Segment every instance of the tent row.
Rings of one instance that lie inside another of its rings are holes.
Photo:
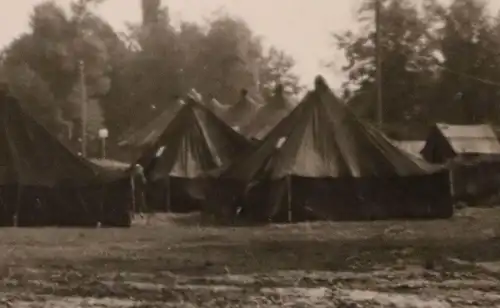
[[[130,214],[131,182],[128,170],[118,170],[104,167],[76,155],[63,145],[32,117],[23,110],[17,100],[2,89],[0,93],[0,222],[2,226],[83,226],[95,227],[99,224],[103,226],[128,227],[131,221]]]
[[[452,216],[453,208],[448,171],[405,152],[397,147],[377,129],[359,119],[335,96],[322,77],[318,76],[313,87],[296,106],[288,103],[281,87],[277,87],[275,94],[268,104],[255,110],[246,92],[242,92],[242,101],[228,108],[213,108],[218,104],[204,102],[202,98],[192,95],[176,101],[159,119],[156,125],[135,133],[121,145],[139,144],[145,149],[136,164],[142,166],[146,180],[144,187],[144,206],[147,210],[184,212],[202,210],[224,220],[242,219],[256,222],[279,221],[408,218],[444,218]]]

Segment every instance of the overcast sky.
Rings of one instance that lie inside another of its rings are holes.
[[[334,60],[339,68],[342,64],[342,55],[335,50],[331,36],[332,32],[345,30],[356,26],[354,14],[361,0],[163,0],[162,3],[169,6],[171,16],[174,21],[183,20],[200,22],[216,10],[223,8],[230,13],[245,20],[256,34],[262,36],[266,44],[271,44],[285,50],[296,59],[297,65],[296,70],[305,84],[311,85],[313,77],[319,73],[324,74],[334,88],[341,83],[343,76],[334,70],[323,68],[325,62]],[[44,0],[16,0],[4,1],[0,5],[0,19],[2,23],[0,30],[0,47],[6,46],[10,41],[21,33],[28,30],[29,17],[33,6]],[[98,13],[112,25],[117,30],[124,30],[124,22],[139,22],[141,17],[140,0],[107,0],[99,8]],[[490,0],[491,7],[496,9],[500,8],[500,0]],[[72,1],[68,0],[54,0],[66,6]]]

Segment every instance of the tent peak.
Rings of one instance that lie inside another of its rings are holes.
[[[278,83],[275,88],[274,93],[275,91],[275,95],[277,95],[282,96],[284,93],[284,88],[283,84],[279,83]]]
[[[314,80],[314,87],[316,91],[320,90],[324,90],[329,88],[325,79],[322,75],[317,75]]]
[[[203,97],[202,96],[196,89],[193,88],[188,92],[187,97],[193,100],[198,102],[202,102],[203,101]]]

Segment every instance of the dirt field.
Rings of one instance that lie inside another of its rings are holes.
[[[500,209],[466,209],[448,221],[348,223],[314,223],[260,227],[224,228],[200,227],[193,222],[197,217],[187,218],[160,216],[150,217],[149,221],[138,219],[132,229],[0,229],[1,260],[0,307],[277,307],[500,307]]]

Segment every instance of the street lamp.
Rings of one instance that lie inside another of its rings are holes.
[[[109,131],[105,128],[101,128],[98,132],[98,136],[101,141],[101,157],[103,160],[106,156],[106,140],[109,136]]]

